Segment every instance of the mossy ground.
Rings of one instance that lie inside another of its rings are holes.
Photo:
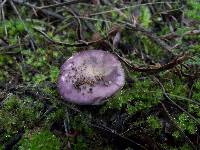
[[[168,149],[172,150],[176,149],[185,150],[199,148],[200,100],[200,54],[200,34],[191,32],[200,30],[200,3],[195,0],[188,0],[169,3],[155,1],[151,4],[143,4],[151,1],[145,1],[137,7],[133,7],[137,2],[126,2],[118,1],[119,6],[112,2],[101,1],[101,7],[93,1],[89,3],[79,3],[64,7],[54,7],[45,9],[31,8],[23,3],[5,3],[3,9],[5,16],[1,13],[0,32],[0,149],[29,149],[33,150],[46,149],[73,149],[77,150],[92,149]],[[190,52],[190,59],[170,69],[151,74],[132,71],[123,63],[126,74],[126,83],[122,90],[110,98],[108,102],[101,106],[79,106],[63,102],[57,91],[56,84],[61,64],[75,52],[88,49],[96,49],[113,50],[112,42],[115,37],[110,33],[120,26],[121,38],[118,45],[114,50],[122,57],[135,65],[148,67],[166,64],[172,59],[164,49],[149,36],[131,29],[126,30],[125,25],[126,21],[134,24],[134,21],[148,31],[152,31],[155,35],[172,47],[176,46],[172,50],[173,54],[177,55],[184,52]],[[105,41],[86,46],[77,46],[82,41],[92,41],[106,36]],[[35,6],[49,5],[53,3],[43,2],[37,1]],[[14,6],[16,6],[19,13],[17,16]],[[116,7],[123,8],[119,11]]]

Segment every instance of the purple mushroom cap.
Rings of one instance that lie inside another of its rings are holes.
[[[61,68],[60,75],[58,81],[58,89],[60,93],[64,100],[74,103],[84,105],[97,105],[101,104],[107,100],[105,99],[111,96],[116,92],[123,87],[125,82],[125,78],[124,71],[120,62],[116,56],[108,52],[101,50],[88,50],[77,53],[64,62]]]

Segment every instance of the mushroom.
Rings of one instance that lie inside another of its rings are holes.
[[[61,68],[60,75],[58,81],[58,89],[60,94],[63,98],[66,101],[82,105],[99,105],[105,102],[107,98],[111,96],[124,86],[125,80],[125,76],[124,71],[120,62],[116,56],[106,51],[100,50],[88,50],[77,53],[64,62]]]

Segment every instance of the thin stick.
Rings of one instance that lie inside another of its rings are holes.
[[[152,5],[158,4],[173,3],[178,3],[176,2],[153,2],[155,3],[150,3],[138,4],[130,6],[119,8],[105,11],[99,12],[92,14],[88,15],[91,16],[102,15],[103,14],[115,12],[120,10],[124,10],[137,7],[141,6]]]
[[[66,6],[79,3],[86,2],[88,1],[86,0],[73,0],[71,1],[60,3],[50,5],[38,7],[38,9],[42,9],[53,8],[62,6]]]
[[[163,105],[165,104],[161,102],[161,104],[168,117],[173,125],[180,131],[181,131],[181,132],[185,137],[190,144],[193,148],[194,149],[196,149],[194,145],[187,135],[186,135],[182,129],[177,125],[175,120],[174,117],[172,117],[170,113],[168,111],[165,105]]]
[[[55,41],[48,36],[47,34],[40,30],[36,28],[32,28],[35,30],[40,33],[49,41],[55,44],[59,45],[63,45],[69,47],[79,47],[88,46],[99,42],[105,39],[105,38],[100,39],[93,41],[88,41],[90,42],[85,41],[81,41],[81,43],[74,43],[72,44],[63,42]]]
[[[26,32],[28,33],[30,37],[30,41],[32,49],[35,51],[35,43],[31,35],[30,34],[30,33],[23,20],[16,7],[12,0],[9,0],[10,3],[14,11],[18,17],[21,22],[22,22]]]
[[[200,125],[200,121],[194,117],[194,116],[189,113],[183,108],[177,104],[170,98],[165,89],[163,85],[159,80],[159,79],[154,76],[155,81],[157,81],[157,84],[158,82],[162,90],[165,97],[174,105],[182,111],[184,112],[189,116]]]
[[[114,52],[119,58],[120,59],[133,71],[135,71],[147,73],[154,74],[152,73],[157,73],[159,72],[168,70],[173,68],[182,63],[190,58],[188,54],[186,53],[184,53],[178,56],[172,60],[168,63],[161,66],[157,66],[143,67],[138,67],[134,65],[131,64],[125,60],[115,52]]]

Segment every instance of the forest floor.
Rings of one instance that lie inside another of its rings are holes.
[[[0,150],[18,149],[23,150],[55,150],[59,149],[86,150],[133,150],[137,149],[156,150],[181,150],[200,149],[200,49],[200,0],[182,0],[170,1],[148,0],[73,0],[69,1],[65,0],[32,1],[20,0],[0,0]],[[126,73],[126,81],[125,86],[105,103],[99,106],[80,106],[63,101],[57,90],[57,81],[61,65],[74,53],[90,49],[100,49],[114,53],[120,60]]]

